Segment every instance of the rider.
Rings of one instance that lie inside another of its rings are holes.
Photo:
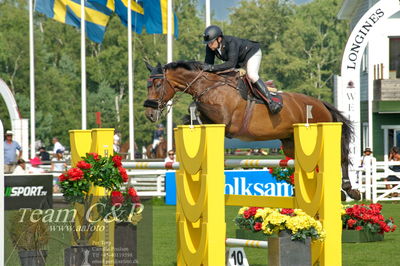
[[[157,127],[157,130],[154,131],[153,136],[153,142],[152,147],[154,153],[157,146],[160,142],[160,141],[164,136],[164,128],[163,124],[159,124]]]
[[[254,86],[270,101],[266,103],[273,114],[277,113],[282,109],[282,105],[278,102],[272,100],[270,93],[261,79],[260,79],[258,74],[261,61],[262,54],[259,43],[252,41],[231,36],[223,35],[222,31],[218,26],[212,25],[206,28],[203,35],[204,43],[207,44],[206,49],[205,62],[203,70],[211,72],[216,71],[222,71],[233,68],[238,68],[246,66],[247,74]],[[226,62],[218,65],[214,65],[215,56]]]

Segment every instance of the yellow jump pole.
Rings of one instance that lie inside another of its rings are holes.
[[[90,130],[70,130],[71,158],[73,167],[88,152],[96,153],[102,156],[113,156],[113,142],[114,128],[97,128]],[[114,266],[114,254],[113,250],[114,244],[114,223],[107,223],[99,222],[97,228],[102,228],[103,224],[105,229],[104,231],[96,231],[92,236],[89,241],[90,244],[100,246],[103,248],[103,265]],[[99,197],[105,196],[107,192],[104,188],[98,187],[90,187],[89,193],[93,195],[93,200],[92,204],[96,202]],[[77,206],[78,217],[81,217],[83,210],[82,206]]]
[[[294,125],[295,153],[295,196],[298,207],[311,216],[317,218],[321,221],[326,234],[326,239],[323,243],[316,241],[312,242],[312,254],[313,264],[319,262],[319,265],[341,265],[342,261],[341,240],[341,201],[340,197],[341,175],[341,133],[342,123],[319,123],[310,125],[298,124]]]
[[[226,232],[224,194],[225,179],[224,174],[224,137],[225,125],[202,125],[191,128],[190,126],[179,126],[175,131],[175,137],[177,152],[177,160],[184,163],[176,173],[177,187],[177,204],[176,209],[177,231],[177,264],[193,266],[202,265],[214,265],[218,266],[225,265],[225,238]]]

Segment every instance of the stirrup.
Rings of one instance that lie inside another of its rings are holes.
[[[281,104],[270,99],[270,102],[268,103],[268,107],[272,114],[276,114],[280,112],[282,108],[282,105]]]

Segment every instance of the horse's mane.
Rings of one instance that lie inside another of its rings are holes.
[[[172,62],[165,65],[164,68],[166,70],[174,70],[178,68],[183,68],[187,70],[192,71],[201,70],[203,65],[204,64],[198,61],[175,61],[177,62]]]

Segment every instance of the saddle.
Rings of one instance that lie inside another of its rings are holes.
[[[237,80],[236,88],[243,99],[247,101],[254,102],[257,104],[264,104],[264,100],[265,101],[269,99],[263,99],[262,95],[258,91],[252,84],[252,83],[248,77],[245,69],[239,68],[241,69],[233,69],[216,73],[222,76],[229,78],[233,78]],[[269,80],[264,82],[267,88],[271,95],[272,100],[281,103],[283,106],[283,100],[280,92],[277,90],[273,80]]]
[[[264,101],[269,99],[264,99],[263,97],[253,85],[247,75],[246,70],[242,69],[239,69],[239,76],[237,86],[237,88],[241,96],[244,100],[248,100],[253,101],[258,104],[264,104]],[[283,104],[283,100],[281,95],[276,88],[276,87],[273,80],[269,80],[265,82],[264,82],[266,87],[268,90],[270,94],[273,101],[281,103],[282,106]]]

